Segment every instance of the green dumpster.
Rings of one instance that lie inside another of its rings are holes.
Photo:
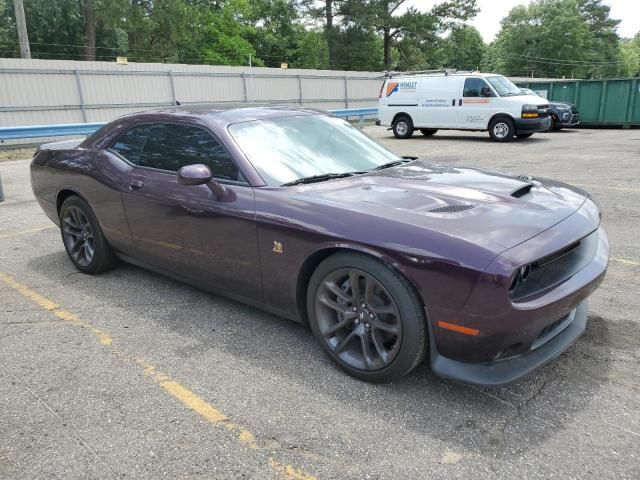
[[[575,104],[580,114],[580,120],[582,125],[621,126],[640,126],[640,78],[621,78],[619,79],[593,80],[564,80],[541,82],[518,82],[519,85],[539,92],[551,101],[567,102]]]

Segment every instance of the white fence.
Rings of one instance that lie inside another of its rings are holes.
[[[127,113],[157,107],[173,105],[178,101],[183,104],[238,102],[301,104],[323,109],[358,108],[375,107],[382,80],[380,72],[357,72],[192,65],[131,63],[127,65],[119,65],[113,62],[84,62],[53,60],[0,59],[0,126],[38,125],[108,121]]]

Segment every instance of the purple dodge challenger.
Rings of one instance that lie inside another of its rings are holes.
[[[308,324],[327,354],[352,376],[379,383],[407,374],[428,355],[436,375],[481,386],[510,383],[559,355],[584,331],[587,320],[587,298],[603,280],[608,263],[609,247],[598,207],[585,191],[555,181],[451,166],[439,166],[392,154],[346,122],[310,109],[281,107],[179,107],[129,115],[113,121],[83,141],[63,141],[41,146],[31,164],[32,188],[43,210],[60,228],[64,246],[72,262],[82,273],[97,274],[123,260]]]

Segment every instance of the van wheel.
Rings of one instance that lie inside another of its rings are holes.
[[[515,134],[515,126],[513,120],[507,117],[497,117],[490,122],[489,127],[489,132],[491,140],[499,142],[508,142],[512,140]]]
[[[429,129],[424,128],[420,129],[420,131],[423,135],[427,136],[431,136],[434,134],[439,130],[437,129]]]
[[[401,139],[406,139],[410,138],[413,134],[414,130],[413,123],[410,117],[406,116],[399,116],[395,121],[392,128],[394,134],[396,138]]]

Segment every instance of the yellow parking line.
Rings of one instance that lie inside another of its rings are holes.
[[[611,260],[628,265],[636,266],[640,266],[640,261],[637,261],[620,258],[610,257],[610,261]]]
[[[5,238],[22,235],[24,234],[36,232],[48,229],[55,228],[59,228],[55,225],[46,225],[48,226],[44,226],[26,230],[5,234],[0,235],[0,239]]]
[[[148,376],[174,398],[212,424],[226,429],[233,433],[241,443],[254,450],[264,450],[258,444],[253,434],[245,428],[233,422],[220,410],[200,397],[195,393],[171,378],[165,373],[160,371],[153,365],[138,357],[135,362],[143,367],[143,373]],[[43,309],[52,313],[60,319],[88,330],[94,334],[102,344],[120,357],[125,358],[124,354],[114,345],[112,337],[104,331],[81,319],[72,313],[63,309],[57,304],[17,281],[7,274],[0,272],[0,280],[7,285]],[[268,465],[276,472],[287,480],[317,480],[313,476],[288,464],[279,463],[273,456],[268,456]]]
[[[636,192],[640,192],[640,189],[635,188],[619,187],[602,185],[590,184],[585,184],[569,182],[572,184],[581,187],[586,187],[599,188],[616,190],[625,191]]]

